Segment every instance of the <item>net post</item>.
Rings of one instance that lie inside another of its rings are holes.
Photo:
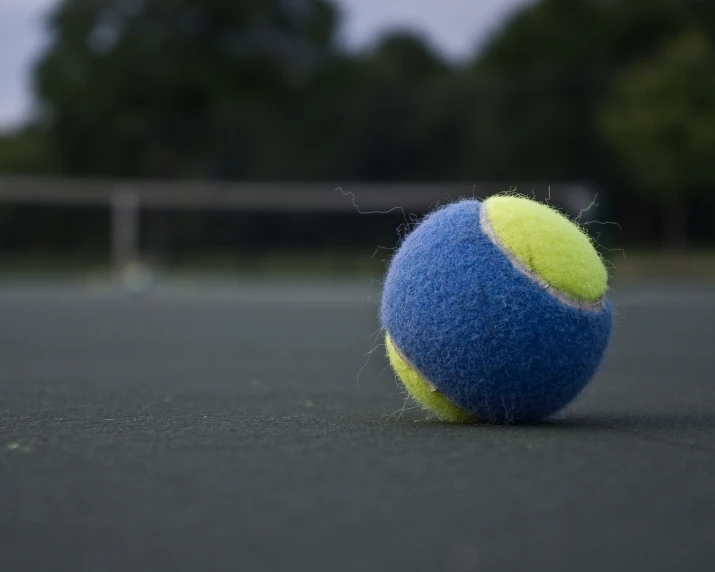
[[[111,220],[111,257],[112,269],[115,275],[120,276],[122,272],[129,264],[138,261],[140,233],[139,220],[140,196],[136,189],[124,187],[113,191],[110,198]]]

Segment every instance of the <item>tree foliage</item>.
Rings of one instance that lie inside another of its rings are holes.
[[[30,173],[50,173],[58,167],[52,163],[53,155],[48,148],[48,138],[44,132],[32,127],[26,127],[7,135],[0,135],[0,173],[18,175]]]
[[[342,52],[337,42],[338,14],[329,0],[64,0],[49,19],[50,42],[35,71],[37,95],[42,113],[34,132],[47,134],[43,148],[52,158],[43,162],[66,174],[83,175],[281,179],[508,179],[592,179],[603,183],[618,175],[618,164],[598,129],[599,107],[614,74],[644,59],[697,21],[709,37],[715,29],[715,10],[699,0],[544,0],[526,7],[503,26],[466,69],[443,60],[417,35],[399,31],[388,35],[371,50],[355,54]]]
[[[686,223],[685,195],[695,190],[711,189],[715,179],[715,60],[711,44],[707,37],[699,31],[689,31],[677,37],[666,45],[656,57],[634,66],[620,75],[603,105],[601,116],[602,131],[605,137],[619,153],[626,168],[636,180],[638,187],[656,195],[663,205],[663,217],[667,240],[670,248],[680,248],[685,244],[687,232]]]
[[[262,114],[280,114],[286,102],[295,101],[332,57],[337,14],[325,0],[241,0],[65,0],[50,19],[51,43],[36,72],[37,91],[65,170],[77,174],[144,175],[208,175],[205,156],[216,151],[217,143],[251,146],[244,138],[222,140],[224,123],[234,121],[239,132]]]
[[[713,166],[715,155],[715,58],[709,39],[700,32],[687,32],[667,44],[655,58],[636,65],[621,74],[604,104],[601,116],[604,135],[617,150],[628,168],[642,186],[664,195],[682,192],[684,188],[715,183],[715,170]]]
[[[542,0],[517,13],[488,43],[474,64],[474,75],[493,87],[496,104],[490,108],[494,144],[490,149],[492,163],[501,175],[516,171],[518,176],[542,178],[587,178],[609,186],[619,179],[619,171],[609,144],[603,138],[598,128],[599,110],[603,96],[608,92],[612,79],[621,70],[652,55],[665,43],[696,21],[704,26],[709,22],[715,25],[715,18],[708,3],[688,0]]]
[[[666,39],[682,30],[684,25],[704,12],[704,2],[688,0],[542,0],[515,14],[485,48],[477,62],[478,68],[498,73],[515,73],[534,72],[542,75],[547,72],[595,74],[608,73],[615,67],[619,67],[648,55]]]

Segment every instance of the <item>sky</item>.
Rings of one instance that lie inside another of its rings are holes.
[[[342,14],[342,40],[350,49],[368,46],[388,30],[396,28],[409,29],[420,33],[438,50],[451,59],[466,58],[495,31],[508,15],[520,6],[533,0],[335,0]],[[44,26],[44,16],[59,0],[0,0],[0,130],[20,124],[31,115],[33,107],[30,72],[32,65],[46,44],[47,39]]]

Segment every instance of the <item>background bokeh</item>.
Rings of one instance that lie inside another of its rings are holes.
[[[514,188],[544,199],[555,188],[556,204],[575,215],[590,204],[588,226],[612,261],[632,253],[632,265],[613,263],[617,271],[708,271],[715,234],[710,215],[715,204],[715,8],[703,1],[639,0],[551,0],[499,3],[446,2],[441,10],[429,3],[391,3],[318,0],[180,0],[42,0],[32,3],[45,22],[40,49],[29,67],[30,89],[23,114],[6,123],[0,139],[0,271],[108,269],[116,248],[118,214],[111,215],[113,191],[131,185],[138,205],[135,236],[119,263],[138,257],[159,269],[219,269],[250,273],[261,269],[336,272],[383,268],[371,255],[376,246],[393,247],[399,240],[398,226],[442,202]],[[180,183],[192,182],[191,193],[212,197],[181,206],[165,194],[181,194]],[[337,205],[336,188],[355,193],[355,204],[364,211],[397,209],[384,216],[359,217],[350,195]],[[21,27],[5,35],[8,51],[23,44]],[[162,184],[161,205],[143,198]],[[11,2],[6,4],[4,28],[12,28]],[[72,190],[82,187],[86,192],[69,200]]]

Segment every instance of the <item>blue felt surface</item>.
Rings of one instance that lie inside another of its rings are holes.
[[[416,368],[453,402],[491,422],[527,422],[542,419],[562,409],[578,395],[599,368],[611,334],[612,308],[609,301],[600,311],[583,310],[564,305],[528,277],[515,269],[510,261],[481,230],[479,220],[480,202],[466,199],[431,214],[407,237],[390,264],[384,287],[381,311],[383,325],[397,346]]]

